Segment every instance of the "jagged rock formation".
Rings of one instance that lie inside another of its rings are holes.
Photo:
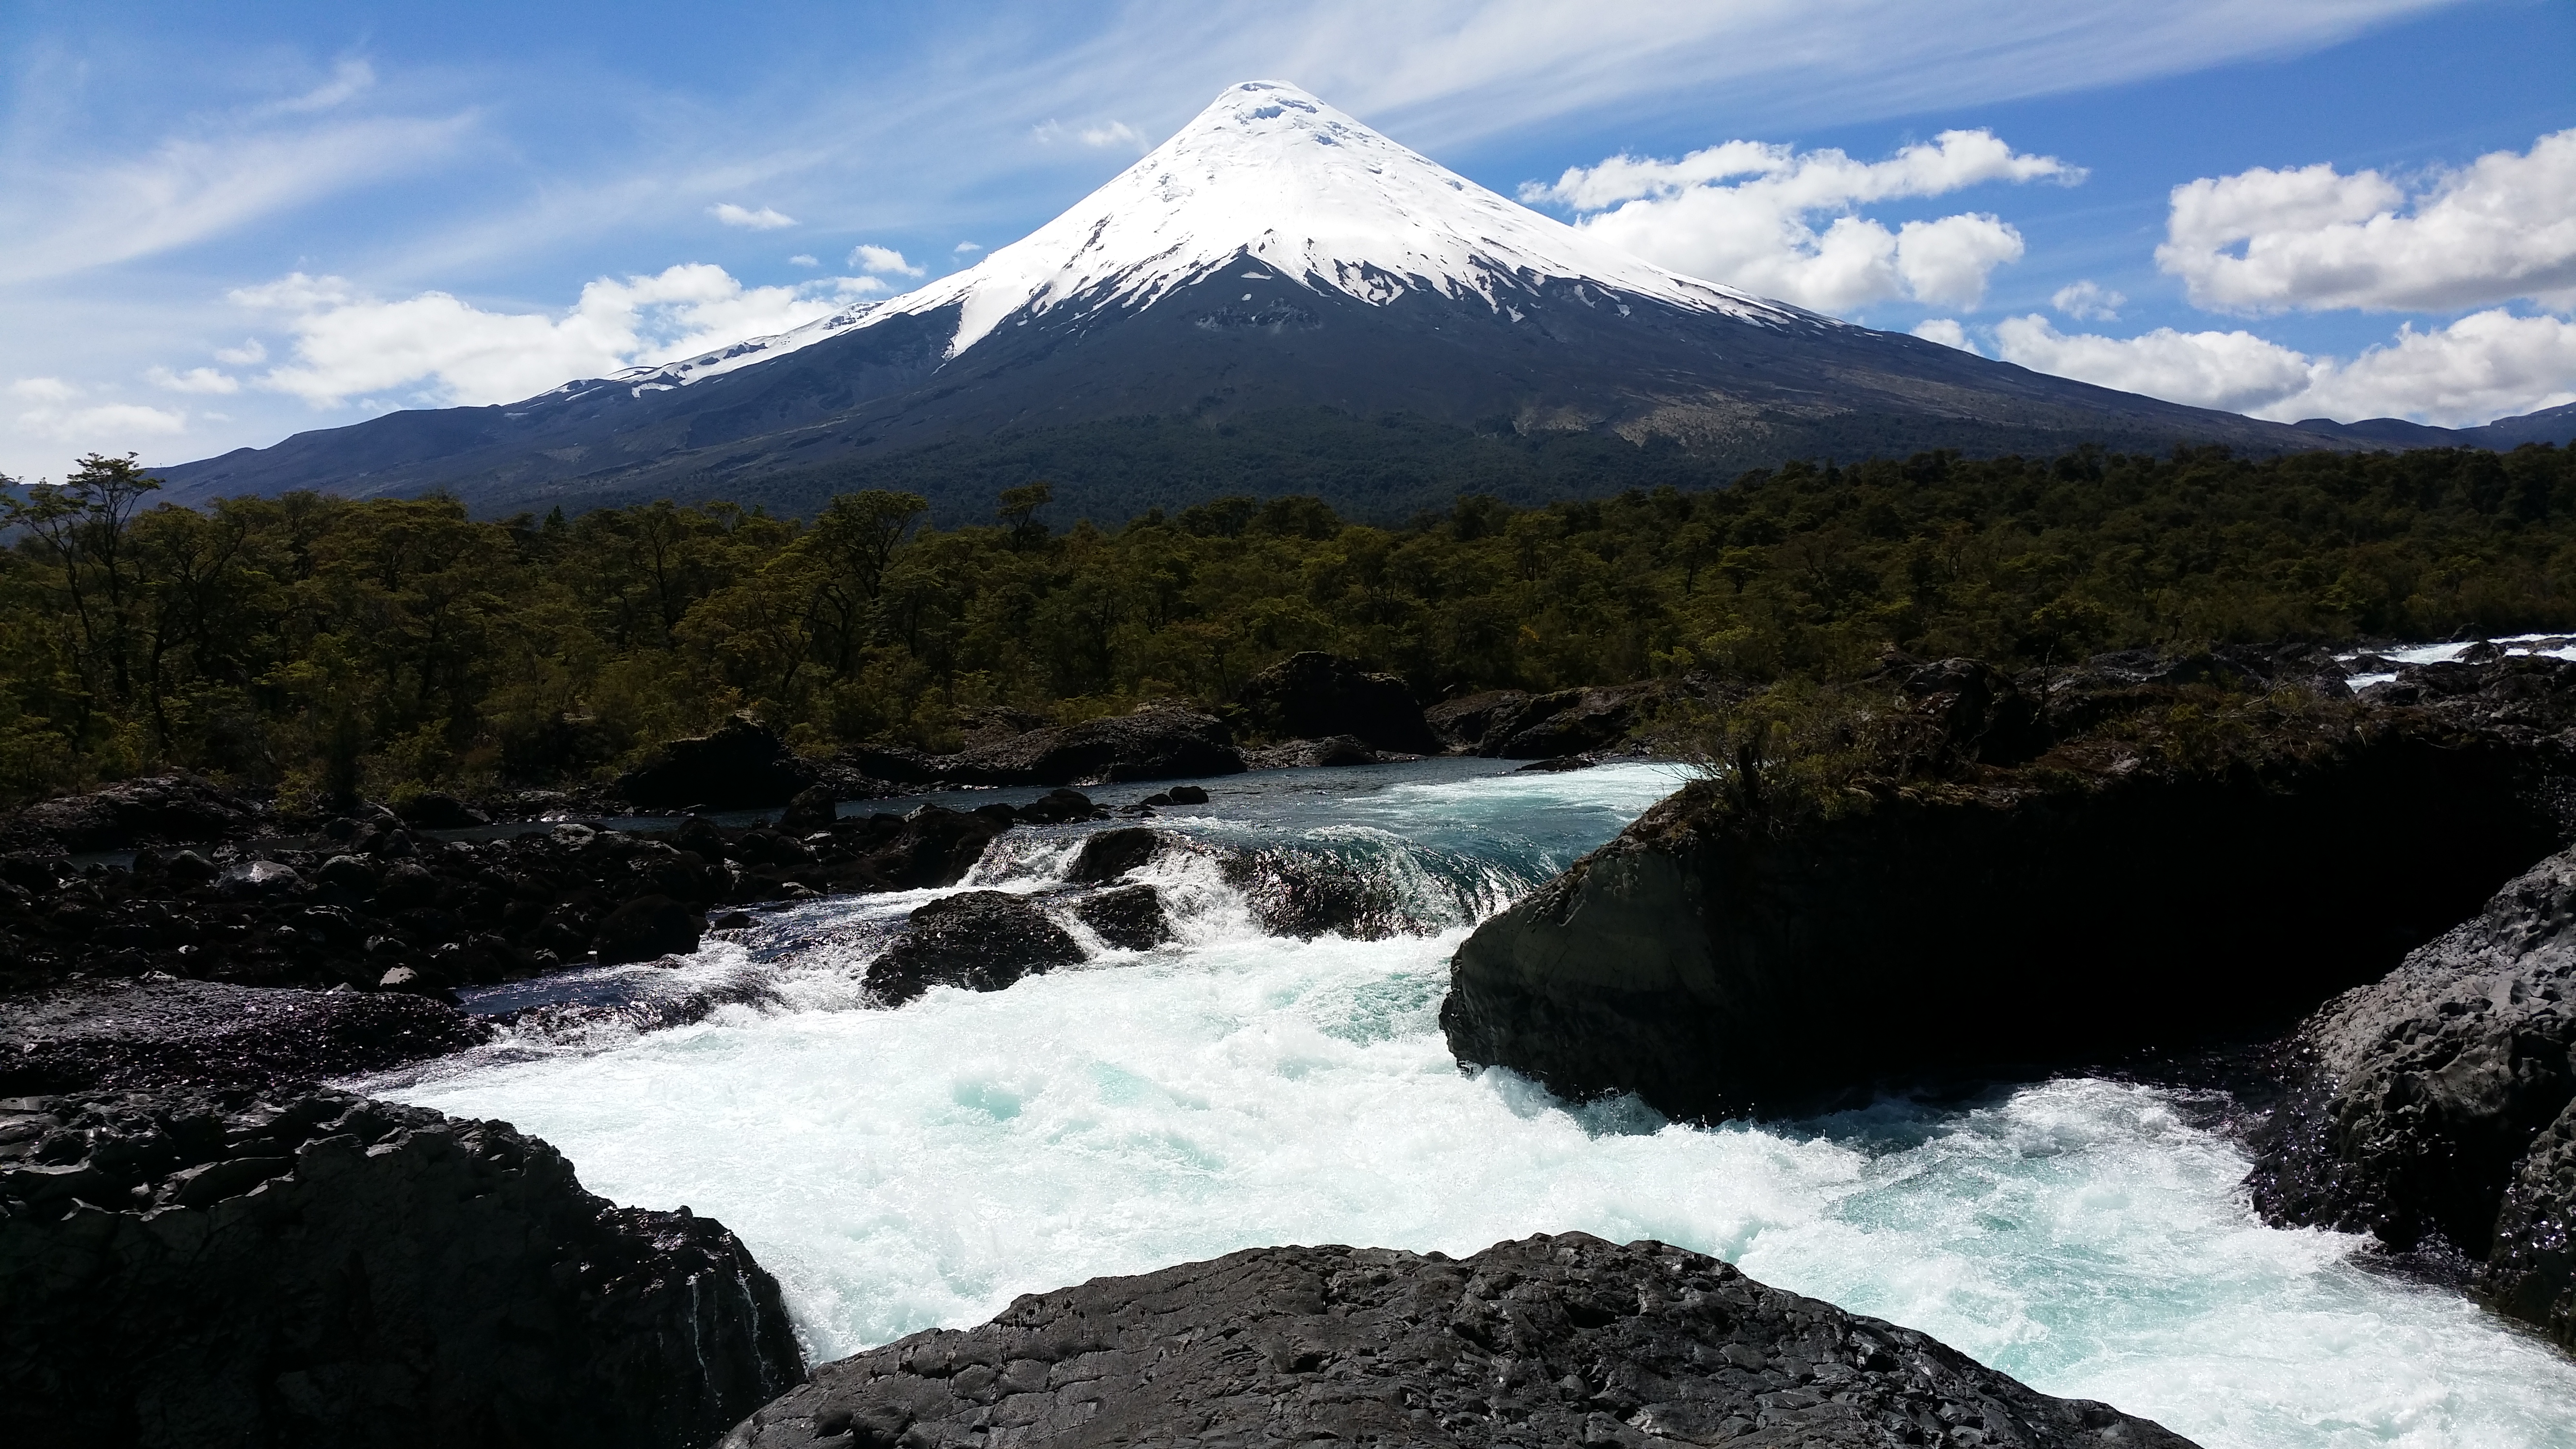
[[[619,777],[617,791],[638,807],[670,810],[755,808],[785,804],[817,781],[816,768],[791,754],[776,733],[747,715],[738,714],[707,736],[673,740],[661,747],[659,758]]]
[[[1159,780],[1240,773],[1246,768],[1226,726],[1213,716],[1173,706],[1147,706],[1127,715],[1098,718],[1071,725],[1034,730],[949,757],[927,757],[916,769],[928,771],[930,777],[957,783],[994,785],[1041,784],[1061,786],[1106,782]]]
[[[40,801],[0,822],[0,849],[71,852],[110,851],[149,845],[199,845],[247,837],[266,816],[260,806],[197,776],[178,773],[126,781],[86,794]]]
[[[1824,723],[1811,754],[1694,784],[1472,935],[1457,954],[1441,1020],[1461,1060],[1512,1066],[1572,1095],[1634,1090],[1665,1111],[1692,1117],[1806,1105],[1898,1074],[2098,1061],[2129,1050],[2276,1031],[2331,993],[2375,977],[2565,839],[2559,788],[2575,767],[2555,737],[2478,716],[2320,699],[2296,705],[2268,691],[2314,661],[2247,657],[2158,662],[2119,656],[2091,670],[2015,682],[1971,661],[1897,662],[1866,720],[1886,737],[1836,739]],[[2520,659],[2486,667],[2526,717],[2576,721],[2576,664]]]
[[[1647,722],[1655,710],[1672,692],[1671,687],[1651,681],[1624,685],[1562,690],[1534,696],[1518,690],[1489,691],[1438,704],[1425,714],[1431,728],[1447,750],[1493,758],[1538,760],[1565,757],[1618,744]]]
[[[1237,693],[1237,702],[1251,728],[1270,739],[1321,742],[1347,736],[1369,750],[1414,754],[1438,753],[1443,746],[1424,721],[1424,711],[1400,675],[1368,673],[1356,660],[1320,651],[1301,651],[1251,677]]]
[[[2290,1090],[2256,1137],[2264,1152],[2249,1181],[2256,1207],[2274,1221],[2370,1232],[2394,1249],[2411,1250],[2436,1235],[2472,1259],[2487,1260],[2481,1277],[2497,1304],[2570,1340],[2568,1224],[2576,1203],[2576,957],[2576,853],[2564,851],[2510,883],[2478,915],[2417,950],[2382,980],[2344,993],[2301,1025],[2282,1051]]]
[[[1503,1243],[1461,1260],[1378,1249],[1275,1247],[1022,1297],[994,1321],[966,1331],[929,1331],[832,1364],[734,1429],[720,1449],[837,1449],[1009,1443],[1022,1449],[1101,1445],[1342,1443],[1554,1446],[1983,1444],[2028,1449],[2186,1449],[2189,1440],[2103,1404],[2047,1397],[1921,1334],[1756,1283],[1722,1261],[1658,1243],[1613,1244],[1575,1233]]]
[[[978,991],[1003,990],[1024,976],[1084,960],[1080,944],[1023,896],[999,891],[967,891],[933,901],[912,912],[900,937],[868,967],[865,980],[868,991],[887,1005],[903,1005],[937,984]]]
[[[409,993],[294,990],[164,978],[84,980],[12,999],[0,1011],[0,1097],[112,1087],[178,1086],[266,1088],[381,1071],[480,1044],[489,1034],[484,1026],[448,1005]]]
[[[112,1093],[0,1101],[0,1439],[17,1444],[369,1446],[546,1445],[694,1449],[803,1374],[775,1283],[720,1223],[688,1214],[617,1208],[583,1191],[560,1154],[500,1123],[464,1121],[329,1091],[271,1097]]]

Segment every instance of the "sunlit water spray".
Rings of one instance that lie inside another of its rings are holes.
[[[862,1010],[854,979],[894,921],[936,892],[808,905],[670,976],[761,983],[750,999],[669,1031],[508,1043],[377,1089],[452,1114],[506,1118],[562,1147],[590,1188],[620,1202],[714,1213],[780,1278],[812,1357],[833,1358],[922,1328],[981,1322],[1018,1294],[1267,1244],[1332,1242],[1464,1253],[1529,1232],[1580,1229],[1616,1241],[1653,1237],[1731,1258],[1760,1279],[1923,1329],[2050,1392],[2105,1399],[2215,1446],[2576,1445],[2576,1364],[2450,1293],[2363,1271],[2351,1237],[2262,1227],[2235,1190],[2247,1162],[2165,1091],[2093,1080],[2052,1082],[1942,1109],[1897,1102],[1789,1126],[1673,1127],[1630,1100],[1570,1107],[1507,1072],[1460,1073],[1436,1028],[1447,960],[1474,917],[1566,864],[1673,787],[1671,771],[1645,766],[1467,780],[1448,767],[1312,773],[1222,784],[1208,812],[1159,822],[1217,847],[1325,850],[1398,879],[1427,935],[1300,941],[1261,935],[1206,853],[1168,855],[1147,870],[1174,903],[1183,940],[979,995],[942,989],[899,1011]],[[969,885],[1044,891],[1069,854],[1069,832],[1010,836]]]

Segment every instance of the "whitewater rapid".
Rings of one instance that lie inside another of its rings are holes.
[[[1668,1124],[1632,1099],[1572,1107],[1506,1071],[1460,1072],[1436,1027],[1448,956],[1479,916],[1595,845],[1674,786],[1670,769],[1634,764],[1559,775],[1483,775],[1434,765],[1218,780],[1207,811],[1156,822],[1213,843],[1319,850],[1399,882],[1423,931],[1376,941],[1269,938],[1202,858],[1164,859],[1152,871],[1181,912],[1182,941],[976,994],[941,989],[898,1012],[862,1009],[852,979],[900,914],[939,892],[807,904],[666,978],[760,983],[743,1001],[674,1029],[516,1040],[370,1088],[452,1114],[506,1119],[565,1150],[589,1188],[619,1202],[715,1214],[779,1277],[811,1358],[832,1358],[927,1327],[982,1322],[1019,1294],[1269,1243],[1344,1243],[1463,1253],[1534,1232],[1579,1229],[1619,1242],[1649,1236],[1730,1258],[1760,1279],[1924,1330],[2049,1392],[2108,1400],[2219,1449],[2292,1446],[2576,1446],[2576,1363],[2450,1291],[2367,1270],[2358,1238],[2262,1226],[2236,1187],[2248,1164],[2187,1097],[2101,1079],[2053,1081],[1939,1106],[1898,1100],[1810,1121],[1701,1129]],[[1045,891],[1077,831],[1009,836],[969,885]]]

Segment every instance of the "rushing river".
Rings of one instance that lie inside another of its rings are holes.
[[[562,1023],[370,1088],[457,1115],[504,1118],[560,1146],[590,1189],[620,1202],[718,1215],[779,1279],[817,1362],[932,1326],[980,1323],[1019,1294],[1265,1244],[1339,1242],[1466,1254],[1500,1239],[1578,1228],[1618,1242],[1649,1236],[1727,1257],[1760,1279],[1924,1330],[2049,1392],[2108,1400],[2212,1446],[2576,1446],[2576,1363],[2446,1291],[2359,1267],[2360,1239],[2261,1226],[2237,1189],[2246,1158],[2175,1093],[2100,1080],[2060,1080],[1938,1106],[1898,1101],[1805,1122],[1701,1129],[1667,1124],[1632,1100],[1571,1107],[1507,1072],[1460,1073],[1435,1024],[1449,956],[1474,921],[1609,837],[1675,784],[1668,767],[1625,764],[1566,774],[1498,774],[1489,762],[1435,761],[1413,766],[1274,773],[1210,782],[1211,804],[1154,822],[1217,845],[1330,855],[1379,884],[1412,929],[1379,942],[1266,937],[1206,856],[1167,856],[1146,871],[1174,906],[1183,940],[1147,953],[1116,953],[988,995],[941,989],[901,1011],[864,1009],[854,981],[893,923],[936,892],[822,901],[768,916],[747,941],[715,944],[681,969],[628,968],[537,988],[558,995],[732,1000],[691,1024],[638,1033],[610,1011],[583,1029]],[[1005,835],[968,885],[1043,892],[1066,863],[1080,827]],[[493,1011],[528,1000],[522,987],[477,1003]],[[1151,786],[1092,792],[1119,804]]]

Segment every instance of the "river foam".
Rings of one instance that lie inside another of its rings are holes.
[[[1632,1100],[1571,1107],[1506,1071],[1460,1072],[1435,1024],[1448,958],[1467,926],[1373,942],[1264,938],[1203,879],[1182,944],[1029,979],[993,995],[938,990],[900,1011],[857,1010],[834,992],[868,947],[783,953],[779,992],[667,1031],[461,1059],[379,1091],[455,1114],[506,1118],[563,1148],[592,1190],[629,1204],[690,1207],[723,1218],[781,1280],[812,1356],[831,1358],[926,1327],[981,1322],[1019,1293],[1277,1242],[1337,1242],[1462,1253],[1541,1230],[1658,1238],[1731,1258],[1760,1279],[1923,1329],[2050,1392],[2104,1398],[2215,1446],[2576,1445],[2576,1364],[2447,1292],[2356,1267],[2357,1239],[2261,1226],[2235,1189],[2247,1162],[2170,1092],[2088,1079],[2032,1085],[1963,1105],[1893,1102],[1808,1122],[1701,1129],[1669,1125]],[[1410,856],[1435,896],[1449,879],[1538,880],[1672,786],[1671,774],[1624,766],[1570,775],[1406,780],[1299,800],[1252,785],[1186,829]],[[828,937],[836,920],[887,917],[901,902],[799,907],[797,931]],[[1048,857],[1035,843],[1001,883],[1025,885]]]

